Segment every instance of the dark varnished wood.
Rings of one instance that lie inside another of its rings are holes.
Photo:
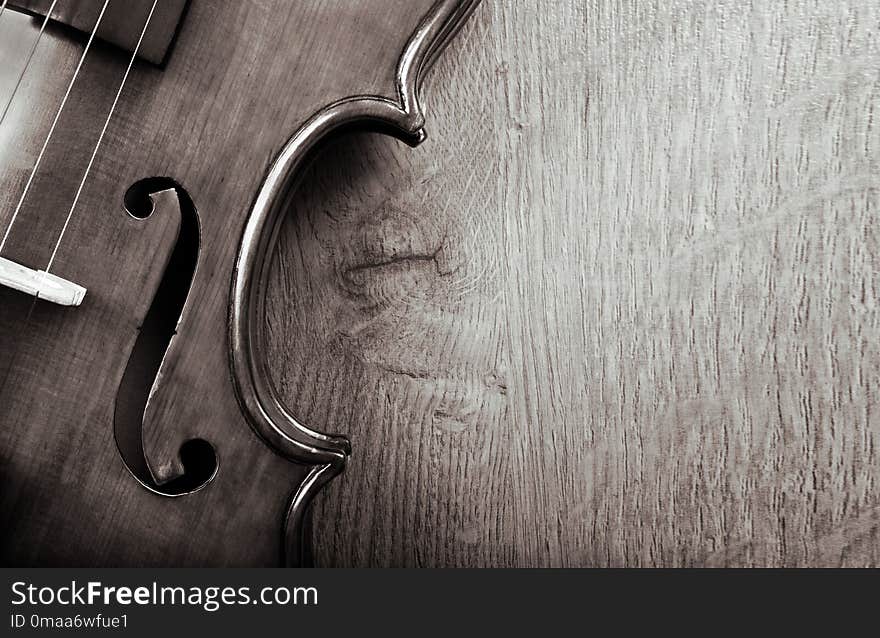
[[[163,70],[136,63],[52,270],[90,289],[82,308],[67,310],[29,301],[13,291],[0,291],[0,362],[7,379],[0,396],[0,510],[3,520],[2,552],[5,564],[272,565],[282,559],[282,530],[290,497],[311,470],[277,454],[248,428],[233,390],[227,335],[232,274],[245,222],[268,167],[291,135],[326,105],[350,96],[369,95],[399,101],[398,60],[426,16],[455,7],[449,18],[461,19],[460,3],[405,0],[349,3],[276,1],[272,2],[192,2],[171,59]],[[115,397],[128,357],[176,237],[179,201],[158,196],[154,213],[146,220],[133,219],[121,206],[127,188],[142,178],[170,177],[190,194],[200,219],[201,251],[187,306],[144,421],[143,443],[148,465],[160,482],[179,474],[180,443],[197,437],[213,443],[221,463],[216,478],[203,490],[174,499],[147,491],[130,476],[115,447],[112,428]],[[127,63],[120,50],[97,43],[88,56],[2,256],[44,268]],[[0,228],[6,228],[83,46],[50,26],[3,125],[0,152]],[[12,60],[20,49],[21,18],[6,16],[0,28],[3,61]],[[322,431],[345,431],[346,423],[314,424]],[[452,33],[446,27],[437,32],[438,44]]]

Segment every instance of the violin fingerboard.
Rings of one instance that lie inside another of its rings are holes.
[[[154,0],[127,0],[123,2],[109,2],[100,24],[97,34],[98,38],[115,45],[130,53],[135,49]],[[138,57],[157,65],[165,62],[182,19],[188,0],[158,0],[143,40],[138,50]],[[52,11],[51,19],[87,34],[92,32],[104,6],[104,0],[64,0],[56,3]],[[9,6],[39,16],[45,16],[52,6],[52,0],[11,0]]]

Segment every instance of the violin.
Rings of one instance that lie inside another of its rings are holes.
[[[310,564],[309,506],[318,491],[344,470],[352,445],[337,428],[299,421],[280,399],[266,355],[265,290],[280,223],[305,168],[329,139],[354,130],[378,131],[417,146],[425,137],[420,87],[426,72],[476,7],[478,0],[267,0],[263,2],[188,0],[2,0],[0,7],[0,487],[0,555],[7,566],[302,566]]]

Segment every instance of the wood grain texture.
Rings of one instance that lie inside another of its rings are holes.
[[[313,514],[320,565],[522,566],[859,566],[880,564],[880,525],[878,388],[880,384],[880,234],[878,230],[880,7],[855,0],[732,1],[598,0],[540,3],[485,1],[465,30],[454,54],[443,57],[425,91],[431,139],[416,152],[381,137],[358,137],[341,141],[318,162],[295,202],[277,255],[269,316],[279,383],[296,410],[351,435],[355,453],[346,473],[323,494]]]

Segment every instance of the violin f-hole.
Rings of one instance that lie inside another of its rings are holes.
[[[163,361],[175,335],[196,269],[199,250],[199,223],[195,208],[185,190],[168,178],[149,178],[137,182],[128,189],[124,200],[125,208],[133,218],[147,220],[155,210],[152,195],[173,188],[180,203],[180,230],[160,283],[139,331],[116,397],[114,431],[117,447],[124,463],[132,475],[147,489],[164,496],[179,496],[193,492],[207,485],[217,473],[218,463],[214,447],[204,439],[190,439],[181,445],[179,455],[184,471],[182,475],[162,483],[156,481],[145,458],[142,436],[144,416],[159,375]]]

